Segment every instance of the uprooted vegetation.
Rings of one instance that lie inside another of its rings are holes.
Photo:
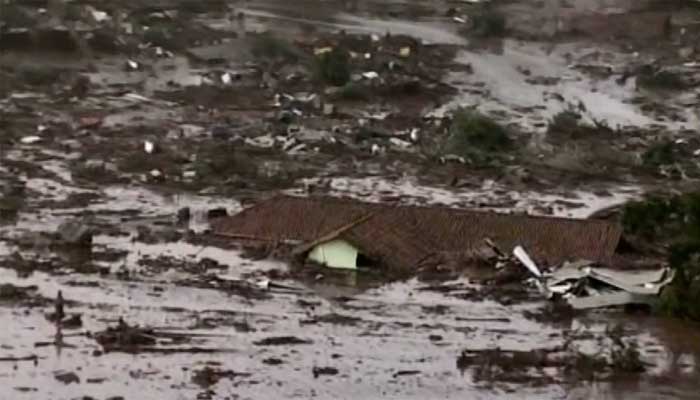
[[[674,281],[662,291],[658,307],[658,311],[666,315],[696,320],[700,320],[700,192],[691,193],[667,198],[654,198],[629,204],[624,209],[622,222],[626,232],[645,242],[663,246],[667,254],[669,264],[675,271]]]
[[[474,110],[460,109],[454,113],[449,130],[449,136],[447,142],[447,152],[460,156],[476,164],[486,163],[494,155],[500,152],[511,150],[513,146],[513,140],[506,128],[491,118]]]
[[[577,140],[598,137],[602,135],[609,135],[614,132],[606,123],[594,120],[592,125],[584,122],[582,114],[571,109],[567,109],[555,115],[549,123],[547,133],[549,140],[555,142],[564,142],[570,140]]]
[[[323,82],[335,86],[344,86],[349,82],[351,77],[350,60],[349,54],[345,51],[336,47],[330,51],[319,55],[316,60],[316,66],[315,64],[317,78]]]

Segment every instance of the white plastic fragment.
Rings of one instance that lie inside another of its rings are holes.
[[[255,282],[255,286],[256,286],[261,289],[265,289],[265,290],[269,289],[270,285],[270,280],[266,278],[264,278]]]
[[[232,78],[230,73],[226,72],[227,73],[222,74],[221,78],[221,82],[225,85],[230,85],[232,82]]]
[[[410,133],[409,137],[410,137],[411,142],[416,143],[418,142],[419,138],[419,129],[417,128],[413,128]]]
[[[37,136],[28,136],[24,137],[20,140],[22,144],[33,144],[41,141],[41,137]]]
[[[331,47],[322,47],[324,48],[320,48],[314,49],[314,54],[317,56],[322,55],[328,53],[329,53],[334,49]]]
[[[130,59],[128,60],[127,61],[127,66],[132,70],[138,70],[139,68],[139,63],[135,61]]]
[[[153,153],[155,149],[155,145],[153,142],[146,140],[144,143],[144,150],[147,154],[151,154]]]
[[[373,71],[369,71],[362,73],[362,75],[365,79],[374,80],[372,79],[376,79],[380,76],[379,75],[377,72]]]
[[[542,274],[540,270],[524,249],[520,246],[516,246],[513,251],[514,256],[534,275],[538,278],[542,278]]]
[[[152,101],[148,98],[144,96],[134,93],[127,93],[122,96],[125,99],[133,101],[144,102],[149,102]]]
[[[93,19],[97,22],[103,22],[109,19],[111,19],[110,18],[107,12],[101,11],[94,9],[91,12]]]

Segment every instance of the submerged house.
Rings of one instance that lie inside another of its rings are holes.
[[[617,223],[599,220],[579,220],[562,218],[516,215],[433,206],[403,206],[368,203],[343,198],[277,196],[246,209],[236,215],[220,219],[213,223],[214,233],[231,239],[293,246],[295,255],[332,267],[351,269],[379,266],[393,272],[409,272],[420,266],[423,261],[437,254],[475,251],[483,246],[485,239],[490,239],[500,248],[508,252],[518,245],[523,245],[534,259],[545,264],[556,264],[567,260],[582,259],[607,263],[613,256],[620,240],[622,229]]]

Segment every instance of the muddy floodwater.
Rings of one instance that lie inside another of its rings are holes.
[[[233,214],[273,194],[326,195],[405,205],[432,205],[583,219],[613,217],[621,205],[651,192],[679,192],[700,186],[700,10],[697,1],[664,2],[611,0],[529,1],[374,0],[122,1],[0,1],[0,324],[0,400],[283,399],[697,399],[700,388],[700,325],[653,316],[646,310],[605,310],[559,314],[524,281],[500,287],[467,275],[442,279],[386,280],[360,272],[303,271],[272,251],[263,255],[209,234],[212,217]],[[452,145],[451,115],[462,109],[482,112],[509,132],[508,148],[481,152]],[[340,86],[317,60],[337,47],[347,53],[351,71]],[[615,334],[638,352],[639,367],[633,373],[614,363]],[[136,346],[106,346],[111,328],[141,327]],[[577,114],[575,127],[557,128],[558,115]],[[486,16],[493,11],[504,17],[504,26]],[[75,238],[90,234],[89,244]]]

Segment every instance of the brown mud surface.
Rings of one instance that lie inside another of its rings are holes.
[[[294,270],[267,249],[253,251],[208,237],[209,217],[236,211],[275,192],[342,195],[373,201],[442,205],[585,218],[649,192],[697,189],[700,169],[700,13],[692,1],[492,1],[489,9],[505,17],[505,29],[477,35],[481,6],[465,1],[377,0],[125,1],[0,1],[0,322],[0,399],[244,399],[315,398],[694,399],[700,386],[700,330],[693,324],[619,312],[578,314],[552,310],[521,283],[491,287],[463,277],[448,281],[385,282],[368,276]],[[515,147],[496,154],[478,154],[449,147],[451,115],[459,107],[475,109],[507,128]],[[328,48],[342,48],[348,55],[349,83],[335,88],[318,62]],[[620,325],[625,342],[638,347],[643,372],[617,360],[609,331]],[[60,307],[63,324],[59,331],[55,322]]]

